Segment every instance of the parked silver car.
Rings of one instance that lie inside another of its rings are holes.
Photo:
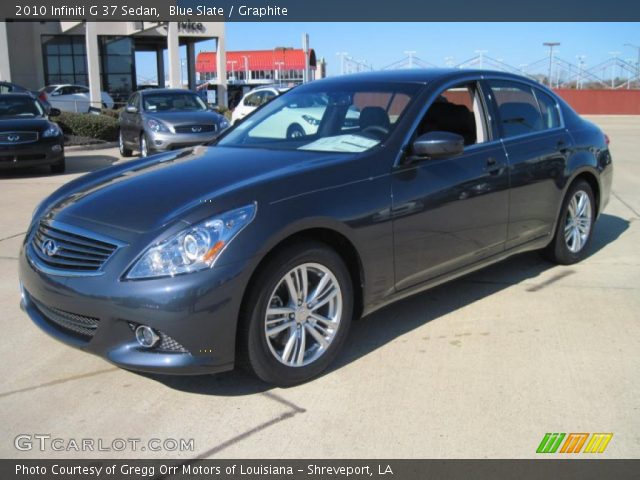
[[[149,89],[136,92],[131,95],[119,118],[119,148],[122,156],[131,156],[134,149],[138,150],[143,157],[158,151],[163,151],[195,145],[211,141],[222,131],[229,127],[229,123],[225,117],[210,109],[202,99],[192,91],[179,89]]]

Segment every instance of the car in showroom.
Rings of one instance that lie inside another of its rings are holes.
[[[609,201],[613,171],[608,138],[598,127],[580,117],[565,101],[541,84],[521,76],[484,70],[435,69],[362,73],[314,81],[277,97],[208,145],[168,152],[96,171],[66,184],[43,201],[35,210],[19,256],[22,307],[39,327],[55,338],[128,369],[169,374],[214,373],[242,366],[268,382],[286,387],[320,375],[332,362],[345,342],[352,321],[393,302],[525,251],[538,250],[554,262],[571,265],[588,255],[596,220]],[[261,125],[316,95],[327,99],[317,130],[311,135],[275,138],[260,136]],[[353,108],[359,112],[357,129],[346,119]]]
[[[119,134],[118,139],[120,154],[126,157],[132,155],[134,150],[138,150],[143,158],[155,152],[177,149],[197,145],[211,141],[229,126],[228,120],[208,106],[197,94],[189,90],[177,89],[148,89],[131,94],[125,107],[119,115]]]
[[[65,172],[64,137],[62,131],[58,125],[48,119],[61,113],[53,107],[47,113],[41,102],[29,92],[0,94],[0,170],[40,166],[50,166],[52,173],[61,173]]]
[[[81,113],[89,112],[91,105],[89,88],[82,85],[59,84],[55,85],[50,85],[43,87],[40,91],[40,95],[54,107],[61,111]],[[112,109],[114,106],[114,100],[107,92],[101,92],[101,105],[94,105],[95,108],[101,108]]]
[[[233,109],[231,121],[234,125],[259,107],[267,103],[274,98],[288,91],[291,87],[280,86],[276,85],[267,85],[254,88],[245,94],[241,99],[237,106]]]

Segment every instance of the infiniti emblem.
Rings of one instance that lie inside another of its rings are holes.
[[[195,133],[201,132],[202,128],[203,127],[197,126],[195,126],[191,128],[191,130],[194,134]]]
[[[42,244],[41,247],[41,251],[46,255],[50,257],[54,256],[57,252],[59,247],[55,241],[50,239],[46,239]]]
[[[8,135],[7,139],[12,142],[16,142],[17,141],[20,139],[20,136],[15,134],[11,134],[13,135]]]

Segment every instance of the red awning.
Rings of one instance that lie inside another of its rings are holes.
[[[240,51],[226,52],[227,67],[227,71],[236,70],[243,70],[248,67],[249,71],[264,70],[303,70],[305,65],[304,52],[302,49],[291,49],[280,48],[272,50]],[[217,72],[216,56],[216,52],[202,52],[197,55],[196,64],[196,71],[200,73]],[[311,68],[315,68],[316,64],[315,54],[312,48],[309,52]],[[282,65],[277,64],[282,61]]]

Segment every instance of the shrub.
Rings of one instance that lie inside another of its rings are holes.
[[[65,135],[69,135],[92,138],[104,141],[115,141],[118,137],[118,119],[110,115],[66,112],[62,112],[60,116],[55,119]]]

